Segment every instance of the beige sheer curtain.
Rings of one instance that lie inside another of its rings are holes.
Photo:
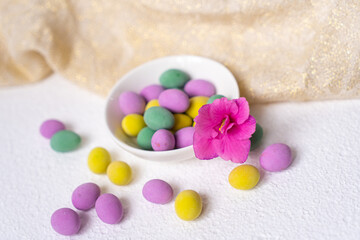
[[[250,102],[270,102],[277,101],[351,98],[360,97],[360,1],[345,0],[341,1],[334,0],[314,1],[298,0],[246,1],[228,0],[224,1],[212,0],[198,0],[160,1],[144,0],[140,1],[114,0],[95,1],[90,0],[0,0],[0,85],[4,86],[29,83],[41,80],[52,72],[57,72],[66,78],[100,94],[105,94],[122,75],[134,67],[152,59],[168,55],[191,54],[210,57],[226,65],[233,73],[238,80],[242,96],[247,97]]]

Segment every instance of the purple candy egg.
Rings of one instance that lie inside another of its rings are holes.
[[[108,193],[105,194],[102,194],[97,200],[95,204],[95,209],[98,216],[104,223],[110,224],[114,224],[119,223],[123,216],[123,209],[122,205],[120,201],[115,195]]]
[[[199,96],[203,96],[210,97],[216,93],[216,90],[214,85],[210,82],[206,80],[199,79],[197,80],[192,80],[188,82],[187,83],[184,88],[184,91],[190,96],[188,97]]]
[[[141,90],[140,95],[141,95],[148,101],[155,99],[159,99],[158,98],[161,92],[163,92],[165,90],[162,86],[157,84],[153,84],[145,87]]]
[[[274,172],[283,170],[287,168],[291,163],[292,162],[292,158],[291,149],[285,144],[280,143],[276,143],[269,146],[264,150],[260,156],[260,164],[262,168],[268,171]]]
[[[59,121],[54,119],[52,119],[44,121],[40,127],[40,132],[42,136],[49,139],[57,132],[63,130],[65,130],[65,127],[63,123]]]
[[[154,151],[164,151],[174,149],[175,145],[175,138],[173,134],[169,131],[164,129],[160,129],[156,131],[152,137],[151,142],[152,147]]]
[[[86,211],[94,207],[96,201],[100,194],[100,190],[99,186],[93,183],[89,182],[90,183],[85,183],[79,186],[73,191],[72,198],[72,203],[76,209]]]
[[[176,148],[181,148],[189,146],[193,144],[193,137],[195,128],[193,127],[186,127],[179,130],[175,133],[176,144]]]
[[[180,113],[184,112],[188,109],[189,105],[189,99],[185,92],[182,91],[178,89],[169,89],[164,91],[160,94],[158,99],[159,101],[160,106],[161,106],[175,113]]]
[[[62,208],[57,210],[52,214],[51,219],[51,225],[54,230],[58,233],[62,235],[73,235],[77,233],[79,231],[80,227],[80,219],[78,214],[73,210],[69,208]]]
[[[169,202],[170,202],[173,197],[173,190],[171,186],[166,182],[162,180],[158,179],[152,179],[145,184],[142,191],[144,198],[150,202],[158,204],[165,204]]]
[[[118,99],[118,103],[121,111],[126,115],[134,113],[139,114],[143,114],[145,109],[145,101],[143,97],[136,93],[131,91],[126,91],[121,94]]]

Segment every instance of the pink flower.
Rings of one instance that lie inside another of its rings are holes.
[[[249,104],[245,98],[241,98],[232,100],[228,100],[225,98],[215,100],[212,104],[206,104],[199,109],[199,115],[193,120],[196,122],[193,143],[194,151],[197,158],[205,160],[211,159],[219,156],[225,160],[231,160],[232,162],[241,163],[245,162],[248,156],[250,149],[250,141],[249,139],[255,131],[256,125],[256,121],[254,117],[249,114]]]

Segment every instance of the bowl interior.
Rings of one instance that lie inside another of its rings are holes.
[[[108,96],[105,113],[106,123],[113,138],[120,147],[142,158],[150,160],[160,161],[183,160],[194,156],[192,146],[168,151],[159,152],[142,150],[137,146],[136,139],[127,136],[123,131],[121,127],[121,121],[124,115],[120,110],[118,106],[118,96],[125,91],[134,91],[139,93],[145,86],[152,84],[159,84],[159,76],[165,71],[171,68],[175,68],[184,71],[190,75],[191,79],[204,79],[210,81],[215,85],[217,94],[221,94],[230,99],[239,97],[239,91],[237,83],[234,77],[228,69],[221,64],[213,60],[202,57],[185,55],[183,56],[173,56],[156,59],[139,66],[126,74],[117,82]]]

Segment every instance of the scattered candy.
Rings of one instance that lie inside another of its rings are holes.
[[[131,180],[132,175],[132,171],[130,167],[127,163],[120,161],[114,161],[110,163],[107,169],[107,175],[111,182],[117,185],[127,185]]]
[[[154,136],[155,130],[150,129],[149,127],[146,127],[142,129],[137,136],[137,142],[140,148],[144,149],[145,150],[153,150],[152,148],[151,141],[153,134]]]
[[[166,182],[162,180],[158,179],[152,179],[145,184],[142,191],[144,198],[150,202],[158,204],[165,204],[169,202],[170,202],[173,197],[173,190],[170,185]]]
[[[264,150],[260,156],[260,164],[262,168],[268,171],[274,172],[281,171],[285,169],[291,164],[292,160],[292,158],[291,149],[285,144],[280,143],[276,143],[269,146]]]
[[[173,128],[172,127],[171,131],[175,132],[183,128],[187,127],[192,126],[193,121],[192,120],[188,115],[179,113],[173,114],[175,121]]]
[[[54,151],[61,152],[68,152],[76,149],[79,145],[81,141],[81,139],[79,135],[71,131],[67,130],[61,130],[54,134],[51,139],[50,143],[51,147]]]
[[[176,69],[170,69],[161,74],[160,79],[160,84],[166,88],[182,88],[190,79],[190,77],[184,72],[180,70]]]
[[[134,137],[136,137],[141,130],[143,128],[146,126],[144,120],[143,116],[138,114],[129,114],[124,117],[122,121],[122,128],[127,135]]]
[[[97,200],[95,204],[95,209],[97,214],[101,221],[108,224],[115,224],[121,221],[121,220],[123,216],[123,209],[122,205],[120,201],[115,195],[108,193],[104,194],[102,194]]]
[[[207,104],[209,104],[213,103],[214,100],[224,98],[222,97],[226,97],[222,95],[214,95],[212,96],[208,99]]]
[[[154,107],[150,108],[145,112],[144,117],[145,122],[148,127],[154,130],[165,129],[171,129],[174,125],[174,117],[169,110],[166,109],[162,107]]]
[[[106,173],[106,170],[111,161],[111,157],[108,151],[105,149],[101,147],[97,147],[93,149],[92,149],[88,157],[88,166],[91,171],[97,174],[101,174]]]
[[[62,235],[66,235],[67,236],[76,234],[79,231],[80,227],[80,219],[78,214],[73,210],[69,208],[62,208],[57,210],[52,214],[51,219],[51,224],[53,229],[58,233]]]
[[[145,105],[145,101],[143,97],[136,93],[131,91],[122,92],[118,99],[118,103],[121,111],[126,115],[131,114],[142,114],[144,113]]]
[[[157,84],[153,84],[145,87],[141,90],[140,95],[144,97],[148,102],[155,99],[159,99],[158,98],[161,92],[165,90],[162,86]]]
[[[210,97],[215,94],[216,90],[214,85],[210,82],[206,80],[199,79],[197,80],[192,80],[186,83],[184,90],[188,95],[190,97],[199,96],[203,96]]]
[[[178,194],[175,201],[175,210],[178,217],[183,220],[188,221],[194,220],[200,216],[202,209],[202,201],[200,195],[196,192],[192,190],[185,190]]]
[[[190,116],[190,117],[194,119],[198,114],[198,110],[204,105],[208,103],[207,102],[209,98],[204,96],[198,96],[190,98],[190,105],[186,112],[186,114]]]
[[[189,105],[189,99],[187,95],[182,91],[178,89],[167,89],[161,93],[158,100],[159,100],[160,107],[161,106],[175,113],[180,113],[184,112],[188,109]]]
[[[257,123],[256,124],[256,129],[251,138],[250,137],[251,145],[250,151],[251,151],[257,148],[260,144],[263,134],[263,130],[261,126]]]
[[[159,101],[156,99],[152,99],[154,100],[151,100],[146,104],[145,111],[152,107],[156,106],[160,106]]]
[[[57,132],[63,130],[65,130],[65,127],[63,123],[57,120],[51,119],[43,122],[40,127],[40,132],[42,136],[49,139]]]
[[[177,148],[183,148],[192,145],[193,143],[194,127],[186,127],[179,130],[175,133],[176,147]]]
[[[231,186],[237,189],[246,190],[248,190],[254,188],[257,184],[260,178],[260,174],[257,168],[251,165],[244,164],[233,169],[229,175],[229,182]]]
[[[152,137],[151,141],[151,145],[154,151],[164,151],[174,149],[175,145],[175,138],[173,134],[169,131],[165,129],[160,129],[156,131]]]
[[[170,150],[175,148],[183,148],[193,144],[194,127],[195,123],[192,119],[198,115],[198,111],[203,105],[212,103],[217,99],[225,98],[223,95],[215,95],[215,87],[211,82],[199,79],[189,81],[190,77],[185,73],[176,69],[171,69],[160,75],[160,81],[163,86],[155,84],[143,88],[140,95],[134,92],[128,91],[121,94],[118,100],[121,111],[126,115],[122,121],[122,128],[127,135],[137,137],[137,143],[142,149],[160,151]],[[94,207],[99,218],[105,223],[114,224],[120,222],[123,216],[123,208],[121,202],[115,195],[108,193],[100,195],[100,189],[98,185],[90,182],[78,186],[73,192],[71,199],[75,209],[86,211]],[[107,150],[97,146],[88,155],[88,165],[91,171],[98,174],[106,172],[111,182],[117,185],[127,185],[132,179],[132,170],[127,163],[120,161],[111,161],[111,157]],[[76,149],[82,140],[76,133],[66,130],[64,124],[56,120],[47,120],[40,126],[40,131],[43,136],[51,139],[51,147],[57,152],[66,152]],[[287,168],[291,164],[292,158],[290,149],[287,145],[279,143],[268,146],[260,156],[260,164],[266,171],[280,171]],[[178,217],[183,220],[190,221],[199,217],[202,211],[202,200],[199,194],[192,190],[186,190],[179,193],[175,200],[175,210]],[[70,208],[60,208],[51,215],[51,225],[56,232],[63,235],[72,235],[77,233],[81,226],[79,215]],[[260,172],[255,166],[245,164],[234,168],[229,175],[228,179],[231,186],[237,189],[247,190],[255,187],[260,179]],[[158,204],[165,204],[171,201],[173,197],[173,188],[166,182],[159,179],[152,179],[143,186],[142,193],[147,201]],[[256,123],[256,130],[250,139],[252,150],[259,146],[263,133],[262,127]],[[183,86],[185,91],[180,90]]]
[[[75,208],[79,210],[87,211],[95,206],[95,203],[97,199],[100,195],[100,190],[99,186],[93,183],[89,182],[90,183],[85,183],[79,186],[73,191],[72,198],[72,202]]]

